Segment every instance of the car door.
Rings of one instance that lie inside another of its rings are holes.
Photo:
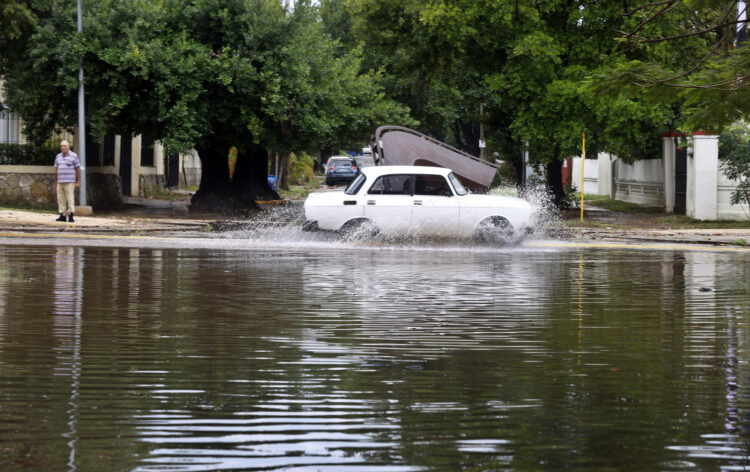
[[[367,191],[365,196],[364,215],[376,223],[381,231],[387,233],[401,233],[408,232],[411,224],[413,200],[411,187],[412,183],[412,176],[407,174],[393,174],[382,176],[376,179]]]
[[[454,194],[446,179],[441,175],[424,175],[416,174],[414,178],[414,192],[412,214],[412,227],[421,234],[438,235],[450,235],[456,232],[459,219],[459,200]]]

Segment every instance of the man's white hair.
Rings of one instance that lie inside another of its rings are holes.
[[[66,144],[66,146],[67,144],[69,148],[70,147],[70,143],[66,140],[62,140],[60,143],[60,145]]]

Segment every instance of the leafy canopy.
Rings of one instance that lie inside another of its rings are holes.
[[[313,6],[299,2],[293,13],[288,15],[277,0],[104,0],[84,3],[84,34],[75,34],[74,2],[51,0],[27,41],[26,53],[4,70],[8,103],[25,117],[29,133],[38,139],[47,136],[55,126],[72,127],[76,120],[77,73],[81,57],[85,71],[87,98],[87,116],[94,133],[147,133],[162,140],[169,149],[184,150],[198,145],[247,148],[264,147],[283,153],[298,149],[315,149],[335,141],[362,141],[376,124],[385,120],[408,121],[408,110],[384,97],[377,73],[362,72],[360,50],[340,54],[338,43],[324,33]]]

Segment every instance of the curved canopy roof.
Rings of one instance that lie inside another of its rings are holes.
[[[443,167],[452,169],[454,173],[465,185],[473,190],[487,190],[492,184],[498,165],[478,158],[421,133],[407,128],[396,126],[383,126],[376,129],[371,146],[376,165],[414,165]]]

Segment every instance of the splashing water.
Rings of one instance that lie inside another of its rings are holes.
[[[304,214],[302,203],[298,201],[266,208],[258,215],[246,222],[241,222],[215,234],[216,238],[243,239],[263,244],[330,248],[371,247],[400,247],[433,249],[437,248],[476,249],[487,245],[468,239],[426,237],[419,235],[417,231],[401,236],[388,236],[374,233],[365,228],[347,234],[325,231],[303,231]],[[559,224],[560,215],[552,201],[552,197],[542,185],[525,189],[520,192],[534,209],[534,234],[530,237],[537,237],[544,234],[549,228]],[[491,189],[489,193],[494,195],[517,196],[519,192],[515,186],[502,186]],[[526,236],[507,241],[511,246],[521,242]]]

